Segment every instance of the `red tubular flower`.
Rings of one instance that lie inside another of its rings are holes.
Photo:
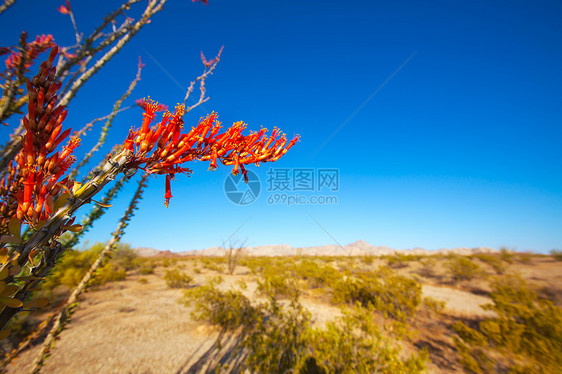
[[[224,165],[233,165],[233,174],[242,173],[247,182],[247,172],[245,165],[253,163],[257,165],[261,162],[271,162],[277,160],[289,150],[299,139],[298,134],[289,143],[285,135],[277,128],[267,137],[267,129],[263,128],[256,132],[252,132],[248,135],[242,135],[247,126],[242,122],[237,122],[220,134],[221,124],[217,120],[218,116],[214,112],[200,120],[198,124],[187,132],[182,134],[184,106],[179,104],[173,114],[166,112],[161,122],[150,130],[149,126],[154,117],[156,104],[152,101],[146,101],[142,106],[145,110],[144,119],[140,130],[131,130],[124,144],[124,148],[132,152],[133,156],[126,165],[127,168],[143,168],[147,173],[160,174],[166,174],[165,204],[167,206],[171,197],[170,182],[175,173],[190,173],[191,170],[178,166],[189,161],[210,161],[209,169],[216,169],[219,161]]]
[[[65,15],[69,15],[71,11],[71,7],[70,6],[69,0],[66,0],[66,6],[62,5],[58,8],[57,9],[59,12]]]
[[[5,228],[9,220],[16,215],[24,224],[36,225],[39,221],[48,219],[54,210],[54,200],[61,192],[61,184],[70,189],[74,183],[69,179],[59,180],[75,160],[72,153],[79,143],[78,139],[71,139],[61,152],[55,151],[59,144],[68,137],[71,129],[63,130],[62,124],[66,116],[66,108],[55,105],[58,99],[56,93],[61,84],[54,80],[55,69],[52,65],[57,53],[56,46],[51,52],[48,59],[40,65],[38,74],[27,83],[29,103],[27,107],[29,113],[22,119],[26,131],[23,137],[23,145],[22,149],[15,159],[15,163],[10,164],[8,176],[4,178],[0,192],[0,219],[1,227]],[[51,38],[39,38],[38,43],[48,42]],[[29,50],[27,56],[35,57]]]
[[[172,177],[170,176],[172,175],[168,174],[166,175],[165,190],[165,206],[168,207],[170,198],[173,197],[171,193],[171,185],[170,181]]]
[[[163,104],[157,104],[156,111],[157,112],[161,112],[166,111],[168,110],[168,106]],[[145,105],[147,105],[147,101],[143,99],[137,99],[135,103],[142,108],[146,110]],[[144,66],[144,64],[141,65]]]
[[[35,174],[30,172],[27,176],[26,180],[23,182],[24,186],[24,192],[21,201],[18,201],[19,206],[20,205],[23,212],[27,212],[27,211],[31,204],[31,201],[32,193],[34,189],[36,183],[35,182]]]
[[[47,49],[55,46],[54,39],[52,35],[42,35],[36,37],[35,41],[25,44],[25,54],[23,55],[24,61],[24,69],[28,69],[33,63],[39,54],[47,50]],[[5,61],[6,68],[9,70],[13,70],[17,69],[20,63],[22,56],[21,52],[10,51],[11,53]]]

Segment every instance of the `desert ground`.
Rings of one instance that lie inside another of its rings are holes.
[[[125,279],[91,287],[84,293],[69,322],[59,336],[41,373],[206,373],[242,371],[240,363],[245,357],[236,347],[241,345],[236,332],[226,332],[206,321],[196,320],[192,317],[193,306],[185,302],[184,291],[196,289],[207,282],[210,277],[221,276],[220,290],[226,290],[244,283],[242,293],[254,302],[265,301],[264,292],[260,293],[260,277],[265,276],[244,256],[238,258],[233,274],[229,274],[226,257],[151,257],[142,259],[140,267],[127,271]],[[342,257],[323,258],[319,257],[295,256],[260,258],[260,264],[275,262],[282,266],[304,261],[330,266],[341,272],[348,268],[360,273],[382,268],[391,268],[393,273],[414,280],[421,285],[422,300],[441,301],[436,305],[422,302],[418,305],[415,317],[408,319],[408,329],[416,332],[401,345],[405,353],[423,349],[427,350],[426,373],[455,373],[464,371],[454,339],[455,333],[451,326],[458,320],[472,326],[479,321],[496,317],[496,311],[484,309],[483,305],[491,303],[491,283],[496,277],[508,274],[517,274],[530,284],[540,297],[549,300],[559,308],[562,302],[562,263],[551,256],[511,253],[505,259],[500,252],[484,256],[469,256],[471,263],[477,264],[477,273],[463,278],[456,278],[451,266],[451,257],[446,255],[426,256],[403,255]],[[330,289],[301,287],[300,302],[310,313],[314,326],[321,328],[343,313],[340,305],[330,300]],[[6,367],[7,373],[27,373],[41,345],[41,337],[23,351]],[[168,274],[173,270],[191,277],[184,286],[170,287]],[[35,322],[46,319],[47,311],[30,315]],[[11,346],[4,344],[7,352]],[[490,256],[499,259],[491,261]]]

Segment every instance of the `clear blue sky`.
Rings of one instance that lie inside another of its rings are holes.
[[[562,5],[559,1],[430,1],[211,1],[208,6],[187,1],[169,0],[168,4],[109,65],[85,86],[69,109],[66,125],[77,128],[94,117],[105,115],[135,75],[138,55],[146,62],[142,80],[130,101],[147,95],[172,107],[183,98],[186,85],[203,70],[199,57],[201,49],[209,59],[224,45],[223,59],[207,85],[210,101],[186,117],[187,126],[214,109],[224,124],[242,120],[252,129],[279,127],[290,135],[300,133],[303,139],[279,162],[255,168],[262,181],[262,193],[252,205],[238,206],[227,200],[222,187],[231,167],[207,173],[205,164],[194,165],[193,177],[178,176],[171,189],[174,195],[169,208],[164,207],[164,178],[154,179],[124,239],[133,245],[180,251],[217,246],[232,235],[250,245],[281,244],[304,246],[352,242],[360,239],[396,248],[490,247],[542,251],[562,247]],[[300,196],[337,196],[337,205],[268,205],[267,168],[327,168],[339,170],[340,191],[300,192]],[[19,1],[0,18],[0,45],[14,45],[21,28],[33,35],[50,32],[62,46],[74,41],[69,19],[55,10],[63,1]],[[115,1],[72,2],[79,29],[88,34]],[[108,240],[134,189],[132,183],[107,215],[87,237],[91,242]],[[140,108],[119,116],[107,146],[122,141],[131,125],[140,126]],[[83,140],[82,153],[95,141],[93,135]]]

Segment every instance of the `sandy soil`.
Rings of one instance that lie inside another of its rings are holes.
[[[444,312],[451,315],[461,317],[476,318],[495,317],[495,312],[483,309],[482,305],[491,303],[491,299],[487,297],[473,294],[469,292],[456,289],[450,287],[440,286],[422,285],[423,297],[431,297],[445,302],[445,307]]]
[[[130,275],[125,281],[112,283],[86,293],[66,329],[62,333],[41,373],[188,373],[205,372],[209,364],[217,361],[213,351],[219,332],[205,324],[193,321],[190,315],[190,308],[178,302],[182,296],[182,290],[168,288],[163,279],[164,268],[157,268],[155,275]],[[493,316],[493,312],[482,309],[481,305],[491,302],[487,296],[470,292],[473,287],[469,284],[451,285],[446,282],[423,282],[423,296],[445,301],[444,317],[440,320],[428,320],[416,327],[421,329],[419,347],[428,347],[434,363],[429,364],[429,373],[451,373],[459,370],[453,343],[447,328],[451,318],[476,319]],[[529,265],[513,265],[514,269],[530,278],[546,284],[555,280],[562,285],[562,264],[551,261],[539,262]],[[312,313],[316,323],[323,324],[341,314],[338,307],[306,297],[301,303]],[[25,351],[9,367],[9,373],[27,373],[39,347],[35,347]],[[247,294],[252,294],[256,286],[246,270],[238,269],[238,276],[223,275],[226,287],[231,287],[240,277],[248,283]],[[207,275],[216,273],[205,270],[200,274],[193,274],[197,283],[203,283]],[[225,345],[235,345],[236,341],[226,339]],[[405,268],[399,271],[411,273],[412,269]],[[185,271],[190,272],[190,265],[185,265]],[[140,278],[145,278],[147,283],[138,282]],[[554,293],[561,292],[555,288]]]

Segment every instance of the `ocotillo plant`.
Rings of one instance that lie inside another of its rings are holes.
[[[41,368],[44,364],[49,352],[53,347],[57,336],[62,330],[64,326],[77,304],[79,296],[86,288],[98,269],[113,250],[123,235],[124,231],[134,214],[135,209],[137,209],[145,187],[148,175],[144,174],[138,183],[137,189],[131,201],[110,240],[75,289],[62,306],[60,311],[54,318],[53,324],[42,345],[40,350],[35,359],[32,366],[31,373],[39,373]]]
[[[268,137],[266,128],[246,135],[241,134],[247,126],[242,122],[237,122],[223,132],[214,112],[186,132],[182,132],[185,107],[182,103],[176,106],[174,113],[164,112],[162,120],[151,127],[159,105],[148,99],[143,104],[144,112],[142,124],[139,129],[131,129],[119,153],[109,156],[98,172],[82,185],[64,176],[74,160],[73,151],[79,144],[79,138],[71,138],[61,150],[59,146],[68,136],[71,129],[63,130],[62,125],[67,113],[66,109],[58,104],[57,92],[62,85],[56,78],[56,68],[52,66],[57,53],[54,46],[47,61],[42,63],[37,76],[27,83],[28,99],[28,113],[23,120],[26,131],[22,139],[22,148],[9,167],[9,172],[0,185],[0,230],[3,260],[0,269],[0,302],[3,306],[0,315],[0,330],[16,314],[29,294],[53,266],[64,248],[58,239],[66,230],[77,231],[83,228],[79,225],[74,224],[76,210],[91,201],[104,186],[120,174],[133,175],[139,168],[150,174],[165,175],[165,201],[166,207],[171,199],[171,181],[177,173],[191,174],[191,170],[181,165],[191,161],[210,161],[210,169],[216,169],[219,162],[225,165],[233,165],[233,174],[241,172],[247,181],[245,165],[276,161],[286,153],[298,140],[298,135],[289,141],[276,127]],[[34,234],[28,240],[21,240],[21,225],[26,225],[34,229]],[[10,242],[10,249],[4,246]]]

